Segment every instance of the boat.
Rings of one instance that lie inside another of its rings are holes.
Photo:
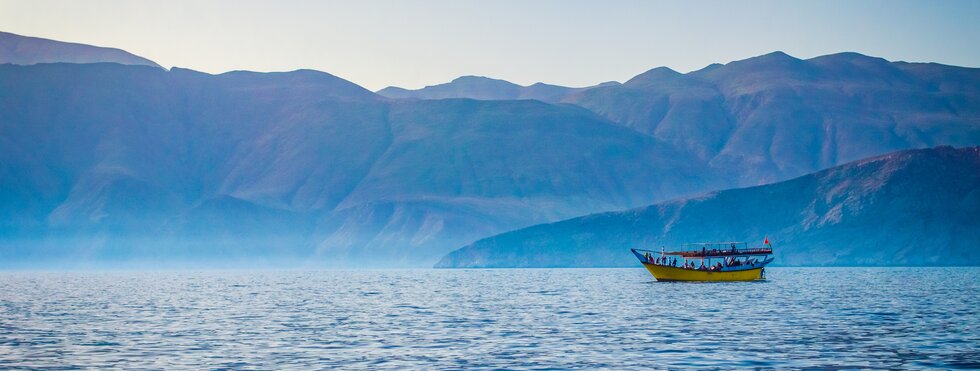
[[[765,279],[765,266],[774,260],[772,247],[766,237],[763,247],[751,248],[744,242],[713,242],[682,245],[687,249],[682,251],[666,251],[663,247],[659,252],[640,249],[630,249],[657,281],[752,281]]]

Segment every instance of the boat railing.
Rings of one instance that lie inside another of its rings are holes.
[[[772,255],[772,247],[748,248],[733,248],[723,249],[715,248],[709,249],[705,247],[700,250],[676,251],[660,251],[641,249],[632,249],[639,252],[647,252],[656,255],[678,256],[688,258],[702,258],[736,256],[747,256]]]

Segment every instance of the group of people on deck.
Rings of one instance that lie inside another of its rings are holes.
[[[669,258],[665,256],[654,258],[652,254],[646,252],[647,261],[657,265],[673,266],[676,267],[677,265],[677,258]]]
[[[685,260],[680,268],[693,270],[718,271],[722,270],[725,267],[738,267],[744,265],[754,265],[758,260],[754,258],[749,258],[742,261],[733,256],[725,258],[723,262],[718,262],[712,266],[706,266],[703,259],[701,259],[699,267],[693,260],[689,261]],[[656,257],[652,254],[648,252],[645,253],[645,257],[649,263],[659,265],[677,267],[678,259],[665,256]]]

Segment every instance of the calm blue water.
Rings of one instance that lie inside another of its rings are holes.
[[[341,366],[348,368],[523,368],[770,367],[980,367],[980,268],[771,268],[768,282],[738,283],[657,283],[642,269],[445,270],[252,272],[88,272],[0,273],[0,368],[216,368],[301,369]]]

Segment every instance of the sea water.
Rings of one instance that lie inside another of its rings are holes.
[[[769,268],[766,282],[726,283],[658,283],[643,269],[379,270],[353,271],[0,272],[0,368],[301,369],[336,367],[374,369],[582,368],[719,367],[758,367],[979,368],[980,364],[980,268]]]

